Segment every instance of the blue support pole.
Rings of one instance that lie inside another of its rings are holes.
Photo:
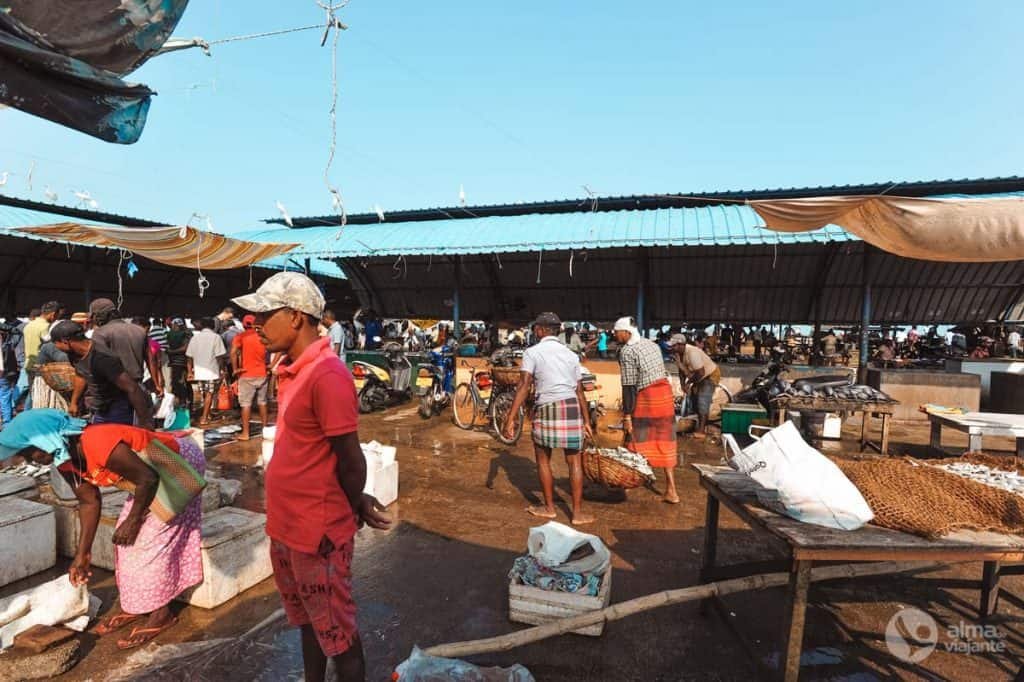
[[[455,285],[453,297],[453,326],[452,333],[457,343],[461,338],[461,298],[462,276],[461,268],[462,264],[462,256],[456,256],[454,260],[455,274],[454,280]]]
[[[646,337],[646,331],[644,326],[646,295],[647,265],[646,250],[639,247],[637,261],[637,280],[636,285],[637,289],[635,318],[637,327],[641,334]]]

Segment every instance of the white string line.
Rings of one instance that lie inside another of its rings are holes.
[[[332,4],[316,0],[319,7],[326,12],[326,21],[321,45],[325,44],[330,30],[335,30],[331,56],[332,68],[332,101],[330,111],[331,135],[328,159],[324,172],[324,181],[327,188],[332,197],[333,207],[339,213],[340,227],[335,238],[339,240],[347,222],[347,216],[342,197],[339,190],[331,184],[329,175],[336,155],[337,139],[337,113],[338,88],[337,65],[337,52],[341,31],[347,27],[337,18],[335,12],[348,4],[349,0],[344,0],[338,3]]]
[[[315,25],[270,31],[259,33],[231,37],[209,41],[206,43],[211,46],[221,44],[270,37],[298,32],[324,28],[324,24],[320,23]]]

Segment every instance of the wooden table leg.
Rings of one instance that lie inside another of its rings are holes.
[[[968,452],[982,452],[982,434],[969,433],[969,441]]]
[[[785,682],[798,682],[807,603],[811,574],[812,560],[794,560],[791,570],[788,591],[789,601],[783,631],[785,639],[782,659],[781,676]]]
[[[715,566],[717,553],[718,525],[720,502],[713,494],[708,493],[707,498],[703,549],[699,579],[702,584],[714,581],[712,574]],[[702,599],[698,607],[700,615],[707,615],[710,611],[711,599]]]
[[[1016,454],[1015,452],[1017,458],[1024,458],[1024,438],[1017,438],[1016,441]]]
[[[936,420],[932,420],[930,427],[930,448],[937,451],[941,450],[941,439],[942,423]]]
[[[888,456],[888,452],[890,429],[891,415],[884,412],[881,416],[882,421],[881,448],[881,455]]]
[[[1001,563],[994,561],[986,561],[984,564],[979,612],[981,618],[984,619],[994,614],[997,608],[999,592],[1000,574]]]
[[[862,452],[866,449],[866,445],[868,441],[868,434],[871,416],[870,412],[865,411],[861,413],[862,415],[862,426],[860,444],[860,451]]]
[[[780,426],[785,423],[787,412],[786,408],[778,408],[776,418],[776,426]]]
[[[713,582],[711,574],[715,565],[717,553],[718,525],[720,503],[718,499],[709,493],[707,496],[704,538],[700,578],[701,583]]]

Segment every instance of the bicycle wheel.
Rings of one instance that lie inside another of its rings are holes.
[[[467,383],[461,383],[456,388],[452,398],[452,414],[454,423],[461,429],[468,430],[472,428],[476,421],[477,417],[477,404],[471,386]]]
[[[515,394],[510,392],[504,392],[493,398],[492,415],[492,425],[499,441],[505,444],[510,445],[515,444],[518,440],[522,433],[525,412],[521,405],[516,416],[513,437],[510,439],[505,436],[502,430],[507,416],[510,412],[514,400]]]

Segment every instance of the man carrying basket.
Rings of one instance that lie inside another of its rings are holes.
[[[503,428],[503,433],[511,439],[515,430],[514,419],[536,385],[536,396],[532,427],[532,436],[544,502],[544,506],[531,506],[526,510],[531,514],[544,518],[557,518],[553,497],[553,479],[550,460],[553,449],[562,447],[569,467],[572,496],[572,525],[581,525],[593,522],[595,518],[582,512],[583,471],[580,453],[584,439],[592,437],[591,428],[585,415],[580,358],[556,337],[562,327],[559,317],[555,313],[547,312],[539,315],[532,325],[533,333],[538,342],[524,352],[521,370],[521,378],[514,400]]]

